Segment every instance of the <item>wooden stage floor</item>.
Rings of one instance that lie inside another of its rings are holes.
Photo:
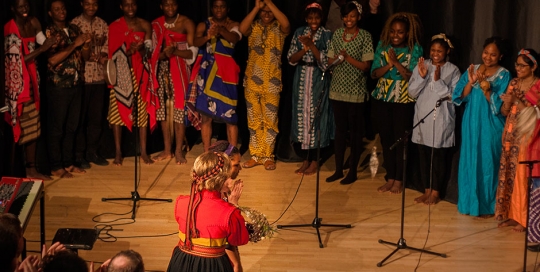
[[[430,228],[426,249],[447,254],[447,259],[406,250],[400,250],[381,268],[375,266],[395,248],[378,243],[379,239],[397,242],[400,235],[400,214],[401,196],[377,192],[376,188],[384,183],[384,173],[380,173],[372,180],[368,169],[359,174],[359,180],[351,185],[341,185],[337,182],[327,184],[324,180],[333,173],[334,163],[332,157],[321,169],[319,217],[323,218],[323,223],[352,224],[350,229],[327,227],[320,228],[324,248],[319,248],[315,229],[310,227],[279,231],[275,238],[240,247],[244,271],[414,271],[419,262],[418,271],[522,271],[524,233],[515,233],[509,228],[498,229],[495,219],[480,219],[459,214],[455,205],[447,202],[442,202],[432,207],[430,212],[427,205],[413,204],[413,199],[421,194],[411,190],[406,190],[405,224],[404,236],[409,246],[420,248],[424,246]],[[131,209],[131,201],[102,202],[101,197],[129,197],[134,185],[134,158],[125,158],[123,166],[119,167],[111,165],[104,167],[95,166],[72,179],[56,179],[46,183],[46,238],[51,241],[58,228],[101,228],[108,224],[114,226],[107,232],[117,238],[116,242],[109,238],[106,242],[98,240],[91,251],[79,251],[80,255],[88,261],[103,262],[120,250],[132,249],[142,254],[147,271],[165,271],[173,249],[178,240],[176,235],[177,225],[173,213],[174,203],[143,201],[139,204],[135,222],[125,219],[110,223],[105,222],[121,218],[129,218],[129,215],[104,215],[97,218],[100,223],[93,222],[92,217],[104,213],[128,213]],[[301,164],[278,162],[276,171],[265,171],[262,166],[242,170],[239,176],[245,183],[240,205],[257,209],[266,214],[270,222],[275,221],[288,205],[295,194],[302,177],[293,173]],[[140,166],[140,197],[175,199],[178,194],[189,194],[189,171],[196,156],[202,152],[202,145],[197,145],[187,154],[188,165],[177,166],[173,159]],[[305,176],[295,201],[277,224],[310,224],[315,216],[315,176]],[[35,210],[25,234],[29,250],[39,250],[39,208]],[[537,253],[528,253],[528,271],[533,271]],[[100,237],[108,238],[104,231]],[[124,225],[114,224],[133,223]]]

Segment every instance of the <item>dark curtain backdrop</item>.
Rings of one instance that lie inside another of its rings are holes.
[[[431,36],[443,32],[450,37],[455,47],[451,60],[463,70],[471,63],[480,63],[483,42],[489,36],[499,36],[507,39],[510,49],[504,65],[512,71],[517,50],[524,47],[540,50],[540,21],[536,12],[540,9],[540,0],[514,0],[510,1],[492,0],[381,0],[380,11],[386,18],[394,12],[404,11],[417,13],[421,19],[424,27],[423,46],[428,45]],[[290,148],[289,138],[291,114],[290,110],[292,78],[294,70],[287,62],[285,57],[291,37],[289,36],[283,52],[283,88],[279,118],[279,133],[276,145],[276,154],[279,159],[285,161],[295,161],[299,159]],[[24,175],[22,149],[18,146],[13,147],[11,128],[3,121],[0,130],[0,175]],[[291,23],[292,31],[304,23],[303,6],[312,1],[300,0],[275,0],[276,5],[285,12]],[[202,21],[209,15],[209,0],[179,0],[179,11],[197,23]],[[449,184],[445,199],[453,202],[457,201],[457,163],[460,157],[457,146],[448,159],[448,166],[453,170],[449,174]],[[98,15],[109,23],[122,15],[119,5],[120,0],[100,0]],[[248,135],[242,84],[239,83],[239,123],[242,151],[247,150]],[[150,21],[161,15],[159,0],[139,0],[138,16]],[[253,7],[253,0],[229,0],[230,16],[233,20],[240,21]],[[43,29],[48,23],[48,1],[29,0],[32,12],[42,23]],[[418,189],[421,187],[416,176],[417,170],[415,147],[411,146],[409,181],[410,187]],[[246,38],[237,44],[235,58],[244,72],[247,56],[247,47]],[[104,155],[111,157],[115,151],[111,133],[108,127],[103,136],[103,147],[101,151]],[[155,152],[163,148],[160,129],[156,129],[149,139],[149,152]],[[38,145],[40,169],[48,171],[46,148],[43,135]],[[66,0],[68,20],[81,13],[80,0]],[[126,156],[133,155],[134,140],[131,134],[124,133],[123,149]],[[2,1],[2,24],[10,19],[10,0]],[[43,84],[46,74],[44,61],[41,57],[39,66]],[[331,0],[318,0],[327,11]],[[364,10],[368,10],[367,0],[360,0],[364,5]],[[43,128],[46,131],[46,120],[42,114]],[[45,100],[47,91],[42,87],[42,95]],[[3,92],[0,96],[0,101],[4,101]],[[216,125],[216,131],[220,131],[220,126]],[[47,109],[43,107],[42,113]]]

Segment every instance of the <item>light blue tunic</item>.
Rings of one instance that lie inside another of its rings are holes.
[[[457,105],[464,103],[465,109],[462,125],[462,139],[458,175],[458,211],[463,214],[468,214],[474,216],[494,214],[499,165],[502,145],[501,141],[505,118],[500,112],[500,108],[503,102],[500,97],[505,91],[510,79],[510,75],[507,69],[501,67],[496,73],[487,79],[491,85],[492,92],[489,103],[485,97],[478,83],[474,84],[470,94],[464,98],[460,98],[468,81],[468,72],[464,73],[456,86],[453,96],[453,101]],[[476,72],[480,65],[475,65]]]
[[[429,59],[424,61],[428,69],[426,77],[422,78],[418,72],[418,66],[416,66],[409,82],[409,95],[417,100],[415,107],[414,124],[418,123],[427,113],[434,109],[438,100],[442,98],[451,97],[461,74],[459,70],[454,64],[447,62],[441,67],[440,76],[440,80],[434,81],[434,75],[436,68]],[[449,99],[441,103],[434,113],[432,113],[418,126],[412,131],[412,142],[435,148],[445,148],[454,146],[455,142],[455,137],[454,133],[455,127],[455,109],[452,101]]]

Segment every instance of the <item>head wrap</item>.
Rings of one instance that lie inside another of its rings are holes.
[[[532,55],[528,50],[522,49],[518,52],[518,56],[521,55],[523,55],[530,59],[534,64],[535,65],[537,65],[537,61],[533,55],[532,57]]]
[[[218,161],[216,165],[210,170],[200,176],[194,171],[192,173],[192,178],[194,183],[199,184],[205,181],[218,175],[223,168],[224,166],[224,160],[221,153],[217,152],[213,152],[218,156]]]
[[[362,13],[362,6],[356,1],[351,1],[351,3],[355,4],[355,5],[357,8],[358,12],[361,17]]]
[[[310,4],[306,7],[306,10],[310,8],[316,8],[322,10],[322,9],[321,5],[316,2],[314,2]]]
[[[432,36],[431,40],[434,41],[432,40],[439,39],[443,39],[448,45],[452,50],[454,48],[450,40],[451,39],[448,39],[444,33],[442,33]]]

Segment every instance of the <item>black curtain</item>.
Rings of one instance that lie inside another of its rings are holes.
[[[423,46],[427,45],[431,36],[443,32],[450,37],[455,47],[452,60],[462,71],[471,63],[480,63],[483,41],[490,36],[498,36],[508,39],[510,49],[503,64],[513,72],[513,63],[519,49],[525,47],[540,50],[540,19],[536,13],[540,8],[540,0],[516,0],[512,1],[490,0],[381,0],[380,12],[387,18],[393,13],[403,11],[417,13],[421,19],[424,29]],[[290,161],[298,160],[291,148],[289,138],[291,114],[290,110],[292,78],[294,70],[287,62],[285,57],[291,37],[289,36],[283,52],[283,89],[280,103],[279,122],[280,133],[276,145],[276,153],[279,159]],[[0,127],[0,175],[17,174],[13,169],[22,169],[22,160],[19,147],[15,148],[15,162],[11,162],[12,158],[12,139],[10,126],[4,123]],[[273,0],[276,4],[288,17],[291,23],[291,31],[304,24],[302,13],[305,5],[314,1],[304,0]],[[210,0],[180,0],[179,12],[189,17],[197,23],[202,21],[208,16]],[[452,170],[449,174],[449,184],[445,199],[455,202],[457,198],[457,162],[460,158],[457,146],[448,159],[448,163]],[[100,0],[99,16],[109,23],[121,16],[120,0]],[[239,83],[239,104],[238,109],[240,134],[243,151],[247,150],[248,135],[242,84]],[[151,21],[162,14],[159,5],[159,0],[139,0],[138,16]],[[254,0],[230,0],[230,18],[239,22],[253,7]],[[48,1],[30,0],[31,11],[42,23],[43,29],[47,24]],[[247,41],[244,39],[237,44],[235,57],[242,70],[241,81],[247,58]],[[149,138],[149,152],[154,152],[162,148],[161,133],[158,128]],[[82,12],[79,0],[66,0],[69,20]],[[104,137],[103,153],[113,152],[112,132],[108,131]],[[3,1],[2,24],[10,19],[10,1]],[[127,157],[131,153],[133,144],[128,135],[124,135],[124,148]],[[421,188],[416,182],[415,171],[409,171],[413,177],[408,177],[412,188]],[[45,80],[45,65],[40,64],[40,72],[43,84]],[[317,0],[327,10],[332,0]],[[411,152],[411,169],[415,169],[414,152]],[[367,0],[359,0],[364,6],[364,10],[368,10]],[[39,153],[47,153],[42,143]],[[43,163],[47,162],[46,155],[41,154]],[[46,90],[42,88],[42,94],[46,97]],[[3,92],[0,98],[4,102]],[[457,132],[459,147],[459,130]],[[457,128],[461,127],[458,120]]]

